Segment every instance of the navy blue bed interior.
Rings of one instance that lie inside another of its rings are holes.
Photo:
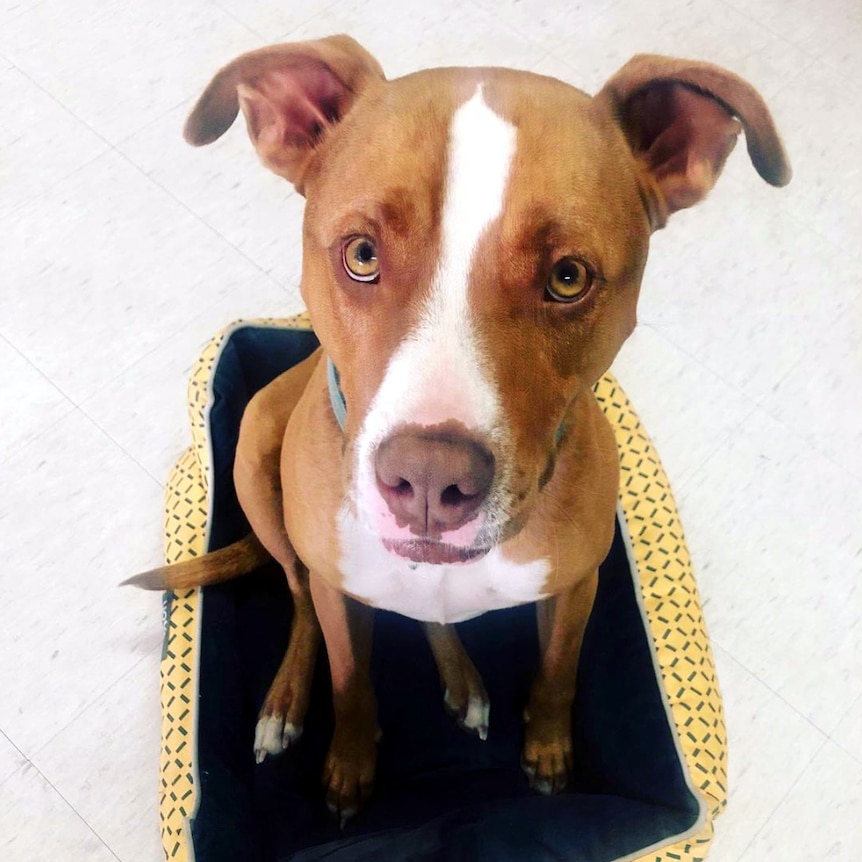
[[[319,656],[311,704],[300,743],[283,755],[256,766],[252,746],[258,711],[286,648],[292,606],[283,574],[272,563],[246,578],[204,590],[202,602],[197,743],[198,808],[191,827],[197,862],[348,860],[471,860],[577,860],[603,862],[639,855],[638,851],[688,832],[699,819],[699,804],[686,782],[663,702],[620,528],[601,571],[598,595],[583,647],[572,721],[576,771],[568,790],[553,798],[531,793],[519,765],[522,736],[521,714],[539,654],[533,605],[491,613],[457,626],[491,699],[490,732],[485,743],[459,729],[446,713],[434,661],[418,623],[391,613],[377,612],[373,656],[373,674],[382,730],[375,793],[367,808],[342,830],[325,806],[319,778],[333,724],[325,652]],[[235,496],[231,473],[241,414],[252,393],[318,346],[312,332],[248,325],[233,331],[220,355],[214,375],[210,419],[212,474],[210,549],[222,548],[249,530]]]

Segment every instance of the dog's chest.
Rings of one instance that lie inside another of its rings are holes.
[[[379,540],[357,522],[352,515],[343,512],[339,519],[340,568],[345,591],[374,607],[396,612],[417,620],[441,623],[460,622],[490,611],[538,600],[544,597],[550,566],[548,560],[540,559],[527,563],[517,563],[506,559],[498,547],[476,562],[452,565],[435,565],[404,560],[388,552]]]

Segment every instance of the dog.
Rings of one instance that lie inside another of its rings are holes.
[[[441,678],[445,704],[463,728],[485,739],[490,707],[485,689],[452,624],[495,609],[536,601],[541,658],[524,713],[523,767],[534,790],[554,794],[565,787],[573,763],[570,724],[580,646],[596,592],[599,569],[613,538],[619,467],[614,437],[591,392],[636,324],[636,306],[651,233],[664,227],[671,213],[701,201],[713,186],[743,129],[753,167],[769,184],[783,186],[792,172],[769,111],[755,89],[732,73],[705,63],[642,55],[631,60],[593,97],[550,77],[500,68],[440,68],[387,81],[376,59],[348,36],[315,41],[271,46],[241,56],[215,74],[186,121],[185,138],[196,147],[219,139],[241,111],[260,161],[306,196],[301,291],[322,347],[254,396],[243,416],[234,471],[236,491],[254,534],[227,549],[132,578],[139,587],[178,589],[214,583],[249,571],[272,556],[284,568],[296,608],[288,649],[261,710],[253,747],[257,761],[287,749],[301,735],[316,652],[323,636],[330,661],[335,725],[323,777],[328,806],[344,818],[354,815],[372,791],[379,731],[369,669],[374,607],[422,620]]]

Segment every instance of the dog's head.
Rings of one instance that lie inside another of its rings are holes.
[[[217,73],[185,125],[187,141],[200,145],[219,138],[242,109],[252,141],[264,164],[293,183],[306,197],[302,291],[319,338],[338,371],[346,404],[345,459],[352,511],[394,553],[415,561],[448,563],[473,559],[519,529],[554,472],[558,454],[569,438],[573,404],[588,394],[635,326],[637,298],[652,230],[663,227],[670,213],[700,201],[712,188],[743,127],[754,166],[766,181],[780,186],[789,180],[788,164],[768,111],[758,94],[740,78],[707,64],[644,56],[629,62],[594,98],[553,78],[503,69],[435,69],[387,82],[376,60],[352,40],[342,36],[313,42],[275,46],[244,55]]]

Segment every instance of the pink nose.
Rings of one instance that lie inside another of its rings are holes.
[[[405,431],[394,434],[382,442],[375,453],[375,468],[379,491],[399,524],[424,537],[439,537],[440,533],[457,529],[472,519],[489,493],[494,477],[494,455],[481,442],[460,432],[440,430],[427,432]]]

